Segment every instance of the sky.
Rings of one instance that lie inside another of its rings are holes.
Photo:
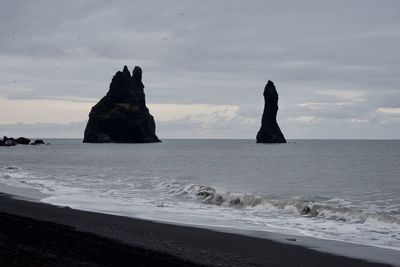
[[[168,0],[122,1],[117,0],[43,1],[0,0],[0,135],[36,137],[82,138],[90,109],[108,90],[112,76],[126,64],[131,70],[137,65],[142,68],[147,104],[155,118],[158,138],[255,138],[260,126],[264,102],[262,94],[266,81],[273,80],[279,94],[278,122],[287,139],[400,139],[400,1],[341,1],[287,1],[283,0],[217,1]]]

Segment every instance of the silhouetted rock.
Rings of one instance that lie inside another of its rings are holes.
[[[4,136],[2,142],[1,141],[0,146],[15,146],[16,144],[16,142],[14,138],[9,138],[6,136]]]
[[[4,145],[7,146],[15,146],[16,145],[15,140],[9,139],[5,141],[4,140]]]
[[[311,209],[309,206],[305,206],[302,211],[301,214],[304,215],[311,213],[312,210]]]
[[[33,145],[38,145],[45,144],[43,140],[39,139],[37,140],[36,140],[32,143],[30,144]]]
[[[285,138],[280,129],[276,119],[277,115],[278,107],[278,94],[275,87],[273,82],[269,80],[265,87],[263,95],[264,95],[265,104],[263,113],[262,118],[262,122],[261,127],[258,133],[256,138],[258,143],[286,143]]]
[[[31,140],[27,138],[23,137],[20,137],[15,140],[17,144],[28,145],[29,145],[29,144]]]
[[[3,136],[3,140],[4,142],[8,140],[10,140],[14,141],[16,140],[12,137]]]
[[[144,88],[142,81],[142,71],[140,67],[135,67],[131,76],[126,65],[122,72],[118,71],[113,78],[108,92],[91,110],[88,123],[85,130],[83,142],[92,143],[103,143],[107,142],[126,143],[141,143],[160,142],[155,133],[156,128],[154,119],[146,106]]]
[[[319,213],[318,210],[310,208],[309,206],[305,206],[301,212],[302,215],[309,215],[314,217],[318,216]]]

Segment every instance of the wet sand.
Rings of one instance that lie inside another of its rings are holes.
[[[6,194],[0,194],[0,266],[199,266],[203,265],[220,266],[390,266],[384,264],[376,263],[320,252],[300,246],[281,243],[263,238],[258,238],[191,227],[160,223],[138,219],[77,210],[13,198]]]

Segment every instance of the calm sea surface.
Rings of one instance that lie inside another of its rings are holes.
[[[400,251],[400,141],[369,141],[363,140],[335,141],[323,140],[315,141],[294,140],[287,144],[273,145],[255,144],[254,140],[168,140],[155,144],[82,144],[80,140],[48,140],[52,145],[34,146],[21,146],[0,149],[0,183],[20,187],[34,188],[49,195],[43,201],[75,208],[157,220],[205,225],[270,231],[310,236],[392,248]]]

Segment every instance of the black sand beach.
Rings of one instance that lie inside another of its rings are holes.
[[[220,266],[389,266],[384,264],[374,263],[319,252],[299,246],[278,243],[274,241],[202,229],[165,224],[119,216],[88,212],[11,198],[8,194],[0,194],[0,266],[199,266],[203,265]]]

